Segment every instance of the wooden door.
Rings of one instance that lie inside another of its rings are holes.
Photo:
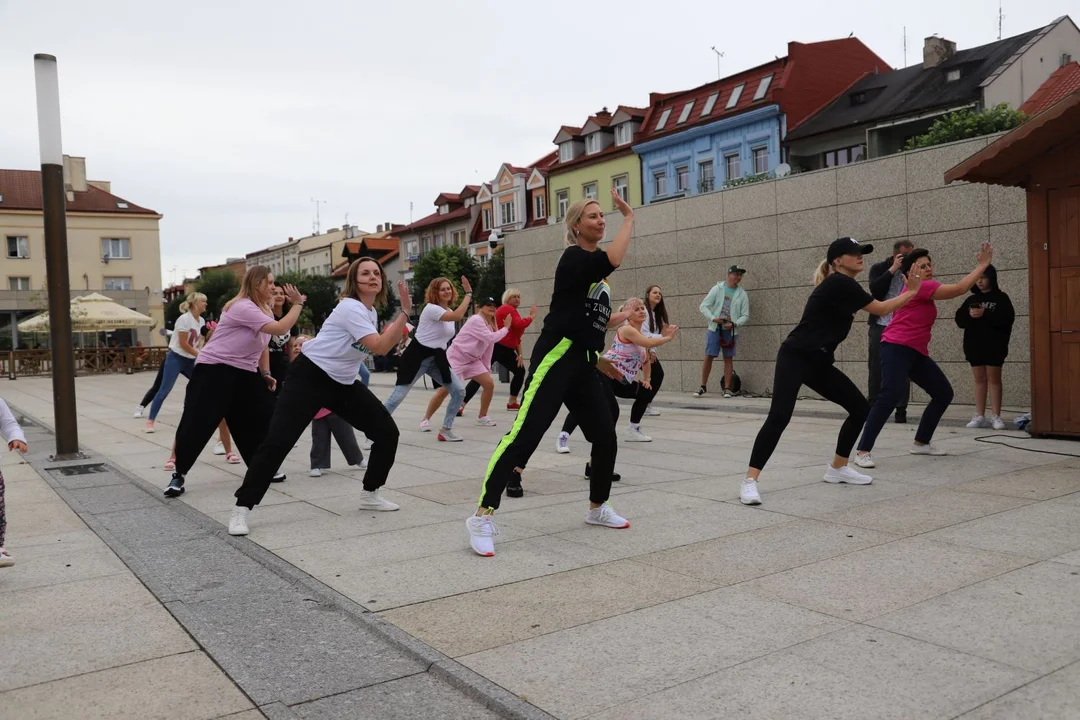
[[[1050,321],[1052,384],[1052,431],[1080,435],[1080,185],[1049,192],[1049,234]]]

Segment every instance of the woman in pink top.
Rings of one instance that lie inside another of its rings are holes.
[[[222,420],[226,421],[240,454],[249,465],[267,433],[273,411],[276,382],[270,373],[268,346],[270,334],[287,334],[297,321],[307,298],[290,285],[283,287],[292,307],[279,321],[274,319],[271,309],[274,278],[267,266],[255,266],[247,271],[238,294],[225,305],[212,340],[200,351],[187,390],[182,417],[176,433],[175,468],[171,481],[164,494],[168,498],[183,494],[186,475]]]
[[[929,356],[929,346],[933,326],[938,314],[935,302],[959,297],[967,294],[992,261],[993,249],[989,243],[983,243],[977,257],[977,267],[958,283],[945,285],[933,280],[933,265],[927,249],[916,249],[905,257],[901,269],[905,276],[913,273],[915,278],[921,278],[921,286],[915,298],[896,311],[882,336],[881,349],[882,385],[865,423],[854,464],[868,469],[876,466],[871,453],[878,435],[896,403],[904,386],[909,379],[927,392],[931,400],[924,411],[910,453],[917,455],[946,455],[946,451],[931,444],[934,431],[953,398],[953,389],[942,371]]]
[[[480,411],[476,424],[493,428],[497,424],[488,417],[489,406],[494,394],[494,381],[491,374],[492,356],[496,343],[506,337],[514,319],[509,315],[504,316],[501,330],[496,325],[496,301],[490,297],[480,303],[477,313],[468,319],[447,350],[447,358],[454,374],[463,380],[470,380],[482,389]],[[429,422],[449,393],[441,386],[436,391],[429,403],[424,420]],[[466,404],[470,398],[468,394],[464,397]]]

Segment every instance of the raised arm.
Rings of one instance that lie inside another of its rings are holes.
[[[992,261],[993,251],[992,245],[988,242],[983,242],[977,257],[977,266],[970,273],[957,283],[942,285],[936,289],[933,295],[933,300],[946,300],[955,298],[968,293]]]
[[[620,336],[627,342],[649,349],[655,348],[668,343],[672,340],[678,329],[677,326],[669,325],[665,327],[662,335],[654,337],[647,336],[633,327],[625,327],[620,329]]]
[[[291,305],[289,312],[280,319],[267,323],[260,328],[260,332],[269,334],[280,335],[287,334],[295,325],[303,308],[303,304],[307,298],[303,295],[292,285],[286,284],[283,289]]]
[[[623,223],[615,237],[606,249],[606,253],[609,261],[614,267],[619,267],[623,261],[628,248],[634,225],[634,211],[621,197],[614,187],[611,192],[615,206],[622,213]]]
[[[873,315],[880,316],[884,316],[894,312],[905,305],[917,296],[922,280],[912,273],[905,277],[906,290],[898,296],[890,300],[884,301],[874,300],[861,309]]]
[[[470,281],[464,276],[461,277],[462,286],[465,292],[458,307],[452,311],[446,311],[439,320],[446,322],[457,322],[461,320],[470,306],[472,298],[472,289]]]
[[[395,348],[402,338],[402,333],[408,318],[408,314],[412,308],[411,300],[406,284],[402,281],[398,281],[398,294],[401,304],[401,311],[391,322],[386,325],[381,333],[373,333],[358,339],[367,350],[376,355],[385,355]]]
[[[607,323],[607,328],[610,329],[621,326],[632,314],[628,311],[619,311],[611,314]]]

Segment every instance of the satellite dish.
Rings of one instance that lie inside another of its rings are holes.
[[[786,176],[790,174],[791,170],[790,165],[786,163],[782,163],[777,167],[775,171],[775,175],[778,179]]]

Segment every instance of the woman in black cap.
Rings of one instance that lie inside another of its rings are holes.
[[[816,287],[807,300],[801,320],[781,346],[777,356],[770,413],[755,440],[746,477],[741,486],[740,499],[743,504],[756,505],[761,503],[756,481],[791,418],[800,388],[805,385],[826,399],[842,406],[849,414],[840,430],[832,463],[826,469],[824,480],[831,483],[869,484],[873,479],[848,467],[848,460],[868,411],[867,401],[855,384],[834,365],[834,350],[849,334],[855,312],[861,309],[875,315],[886,315],[905,305],[915,297],[921,280],[913,274],[907,278],[907,290],[896,298],[882,302],[874,299],[854,278],[864,269],[863,255],[873,253],[873,246],[861,244],[852,237],[838,238],[829,246],[826,259],[817,269],[814,279]]]

